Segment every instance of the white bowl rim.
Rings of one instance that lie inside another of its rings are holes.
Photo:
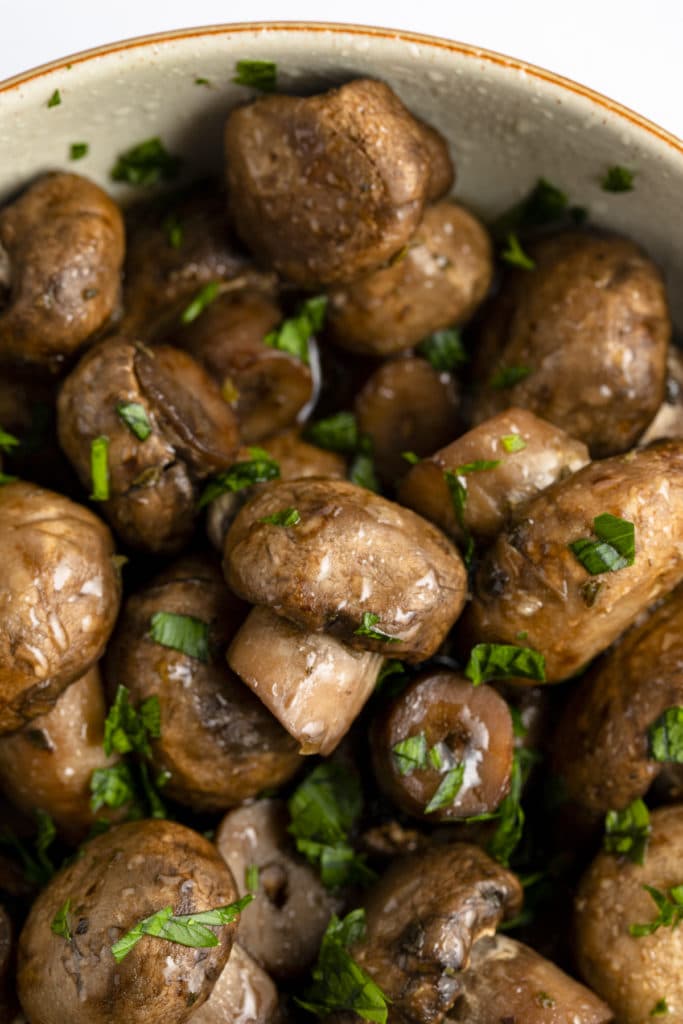
[[[351,23],[300,21],[264,21],[227,23],[170,30],[133,37],[80,51],[27,70],[0,82],[0,94],[7,93],[52,72],[129,50],[166,44],[193,38],[258,32],[279,33],[332,33],[354,37],[396,40],[455,53],[517,72],[521,71],[545,84],[577,95],[597,105],[610,114],[628,122],[630,126],[640,129],[683,156],[683,140],[635,111],[589,87],[524,60],[506,55],[486,48],[441,37],[404,30],[361,25]]]

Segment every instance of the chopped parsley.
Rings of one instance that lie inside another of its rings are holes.
[[[116,411],[119,417],[138,440],[144,441],[148,438],[152,431],[144,406],[138,403],[128,402],[121,402],[116,405]]]
[[[0,428],[0,450],[6,453],[10,453],[12,450],[20,445],[20,440],[13,435]]]
[[[526,441],[518,434],[512,434],[510,435],[505,435],[501,437],[501,442],[504,448],[507,453],[515,453],[524,450],[527,446]]]
[[[354,630],[354,635],[376,640],[393,643],[402,643],[401,639],[390,635],[376,627],[380,617],[376,613],[365,612],[362,617],[362,622],[360,626]]]
[[[35,815],[37,826],[36,834],[32,841],[32,846],[18,838],[10,827],[0,825],[0,847],[5,848],[16,856],[21,864],[23,873],[27,882],[41,886],[47,884],[54,874],[56,869],[48,852],[56,837],[56,828],[50,815],[40,809],[35,809]]]
[[[577,207],[569,207],[569,198],[561,189],[541,177],[526,197],[518,204],[498,218],[493,227],[496,237],[505,237],[510,231],[519,230],[560,223],[568,219],[576,223],[585,219],[585,211]]]
[[[88,143],[82,142],[77,142],[70,145],[69,156],[70,160],[75,161],[82,159],[89,153],[89,147]]]
[[[233,83],[253,88],[263,92],[273,92],[277,84],[277,67],[275,63],[270,61],[244,59],[236,62],[235,69],[235,75],[232,79]]]
[[[513,231],[507,235],[507,246],[501,253],[501,259],[505,262],[512,266],[530,271],[535,269],[535,261],[525,253],[517,236]]]
[[[358,452],[354,457],[349,467],[348,478],[352,483],[365,488],[375,493],[380,493],[380,486],[375,469],[374,462],[372,456],[369,452]]]
[[[0,472],[0,487],[10,483],[14,482],[18,479],[16,476]]]
[[[634,182],[635,172],[622,166],[615,165],[608,168],[601,180],[601,186],[604,191],[615,193],[620,193],[632,191],[634,187]]]
[[[52,108],[61,105],[61,94],[59,89],[55,89],[51,95],[47,102],[47,107]]]
[[[425,814],[433,813],[436,810],[452,804],[456,798],[461,788],[463,782],[465,767],[464,763],[460,763],[447,771],[444,775],[439,785],[431,799],[425,808]]]
[[[365,865],[365,857],[356,853],[349,841],[349,833],[360,817],[363,803],[362,790],[357,776],[336,762],[325,762],[313,769],[294,792],[287,805],[291,820],[288,830],[295,838],[297,850],[319,869],[323,884],[330,889],[353,882],[365,884],[375,879],[374,873]]]
[[[416,350],[419,355],[426,359],[437,372],[453,371],[467,362],[467,355],[461,337],[460,331],[456,328],[448,328],[436,331],[425,339],[418,345]]]
[[[668,1015],[669,1011],[667,1002],[665,998],[659,998],[650,1011],[649,1016],[654,1017]]]
[[[533,765],[538,759],[538,753],[521,746],[514,752],[511,775],[510,790],[493,816],[499,823],[493,836],[487,845],[487,850],[494,859],[507,866],[512,855],[522,839],[525,821],[525,814],[521,804],[522,790]]]
[[[392,752],[397,770],[401,776],[409,776],[416,770],[425,770],[428,766],[428,747],[425,732],[420,733],[406,738],[396,743],[392,748]]]
[[[111,949],[117,963],[121,962],[145,935],[161,938],[190,948],[208,948],[217,946],[219,942],[217,935],[210,929],[224,926],[235,921],[240,913],[253,899],[253,894],[249,893],[234,903],[206,911],[183,915],[174,915],[172,907],[167,906],[139,922],[112,945]]]
[[[511,388],[531,375],[532,369],[526,366],[511,366],[509,367],[502,367],[495,371],[489,381],[489,386],[494,389],[501,390]]]
[[[683,707],[673,706],[665,711],[649,728],[648,733],[649,738],[650,756],[658,762],[683,763]]]
[[[603,839],[603,849],[607,852],[628,857],[631,862],[642,866],[651,832],[650,818],[648,808],[641,799],[636,799],[626,809],[619,811],[611,810],[607,812],[605,820],[605,833]]]
[[[259,887],[260,874],[258,865],[251,863],[245,870],[245,886],[249,892],[256,892]]]
[[[301,516],[296,508],[290,507],[261,518],[258,522],[284,527],[290,527],[298,525],[301,521]]]
[[[421,459],[415,452],[409,451],[405,451],[401,453],[401,457],[408,463],[411,465],[415,465],[419,463]]]
[[[669,889],[668,895],[648,884],[641,887],[650,895],[658,910],[658,914],[651,922],[630,924],[629,929],[630,936],[641,937],[653,934],[661,927],[677,928],[683,918],[683,885],[679,885]]]
[[[171,248],[177,250],[182,247],[184,232],[182,224],[176,212],[170,212],[163,220],[162,226],[169,244]]]
[[[593,519],[593,529],[598,539],[583,538],[569,543],[568,547],[584,568],[592,575],[617,571],[633,565],[635,558],[635,524],[605,512]]]
[[[149,186],[172,179],[177,176],[182,162],[179,158],[169,153],[159,137],[153,137],[134,146],[120,155],[110,173],[112,180],[138,186]]]
[[[327,296],[321,295],[306,300],[300,307],[295,316],[287,319],[277,328],[266,335],[263,342],[268,346],[287,353],[299,359],[309,366],[309,339],[322,328],[324,322],[327,303]]]
[[[90,460],[92,491],[90,498],[94,501],[107,501],[110,496],[110,485],[108,459],[109,440],[107,436],[102,435],[91,441]]]
[[[142,702],[137,710],[130,704],[130,691],[123,685],[118,685],[115,700],[107,715],[105,721],[103,745],[105,753],[109,756],[114,752],[125,754],[133,751],[147,757],[151,757],[150,738],[159,738],[161,734],[161,723],[159,698],[155,695]]]
[[[355,454],[359,447],[360,435],[355,415],[347,411],[342,411],[314,423],[308,426],[305,433],[305,438],[318,447],[344,455],[350,455]]]
[[[151,616],[149,638],[161,645],[178,651],[188,656],[204,662],[209,662],[209,624],[198,618],[192,616],[160,611]]]
[[[112,766],[93,770],[90,781],[90,805],[93,812],[97,812],[104,807],[118,809],[129,803],[133,809],[137,803],[137,787],[132,768],[127,762],[123,761]],[[145,816],[140,812],[139,817]],[[138,813],[132,816],[138,817]]]
[[[219,293],[220,285],[219,281],[212,281],[204,285],[184,310],[181,315],[181,320],[182,324],[186,325],[191,323],[198,318],[201,314],[217,297]]]
[[[208,482],[199,500],[200,509],[225,493],[236,493],[259,483],[281,477],[279,465],[264,449],[257,447],[249,447],[250,459],[236,462],[230,469],[218,474]]]
[[[194,85],[201,85],[209,87],[211,86],[211,82],[208,78],[197,76],[194,80]]]
[[[545,683],[545,658],[543,654],[531,648],[507,644],[481,643],[472,648],[464,674],[475,686],[490,680],[520,677]]]
[[[325,1017],[336,1011],[350,1011],[366,1021],[386,1024],[388,1013],[388,999],[374,980],[357,964],[348,951],[350,947],[364,938],[366,929],[364,909],[355,909],[342,920],[333,914],[323,937],[317,961],[311,972],[312,981],[304,993],[304,998],[295,1000],[301,1007],[320,1017]]]
[[[71,899],[67,898],[64,904],[57,911],[52,920],[50,927],[53,934],[63,938],[67,941],[71,941],[72,935],[69,919],[71,907]]]
[[[475,461],[458,466],[453,470],[444,470],[444,479],[447,485],[457,523],[464,535],[465,547],[464,559],[466,564],[469,565],[474,551],[474,542],[465,520],[465,513],[468,497],[467,485],[465,477],[472,473],[492,470],[500,466],[500,460],[475,460]]]

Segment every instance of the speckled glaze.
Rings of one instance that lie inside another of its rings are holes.
[[[245,58],[276,61],[281,91],[306,92],[321,90],[361,74],[386,80],[416,114],[432,123],[449,138],[457,166],[456,197],[488,218],[518,200],[541,175],[567,190],[573,202],[587,207],[594,221],[624,232],[641,242],[664,268],[679,328],[683,321],[683,143],[638,115],[579,85],[519,61],[460,43],[391,30],[327,24],[268,23],[220,26],[166,33],[102,47],[28,72],[0,84],[0,198],[4,198],[46,169],[68,168],[90,176],[124,201],[132,190],[110,182],[109,172],[119,151],[157,134],[171,151],[183,155],[186,178],[220,167],[223,120],[230,107],[250,97],[250,91],[231,82],[235,61]],[[637,171],[635,192],[622,194],[603,193],[598,182],[607,165],[622,164]],[[71,142],[88,142],[89,156],[74,163],[68,159]],[[62,103],[49,109],[47,103],[54,90],[59,89]],[[209,79],[211,86],[194,84],[197,77]]]

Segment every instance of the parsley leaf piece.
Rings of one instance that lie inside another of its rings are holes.
[[[423,770],[428,767],[428,752],[426,736],[423,731],[418,734],[407,737],[394,745],[392,751],[398,772],[402,776],[408,776],[418,769]]]
[[[333,914],[323,937],[317,961],[311,972],[312,981],[304,993],[304,999],[295,999],[299,1006],[322,1018],[337,1010],[353,1012],[364,1020],[378,1024],[386,1024],[388,1012],[388,999],[373,979],[357,964],[348,951],[348,947],[362,940],[365,934],[365,911],[357,908],[341,920]]]
[[[419,463],[421,459],[415,452],[409,451],[405,451],[401,453],[401,457],[410,465],[415,465]]]
[[[385,661],[378,675],[375,687],[375,693],[381,690],[389,696],[393,696],[397,693],[401,691],[408,681],[408,677],[404,663],[398,660],[390,659]]]
[[[102,434],[91,442],[90,459],[92,490],[90,497],[92,501],[107,501],[110,496],[110,485],[108,460],[109,438]]]
[[[138,186],[150,186],[162,181],[170,180],[177,176],[182,162],[181,159],[169,153],[159,137],[153,137],[134,146],[120,155],[110,173],[111,178],[116,181]]]
[[[84,158],[89,153],[89,147],[88,143],[82,142],[75,142],[70,145],[69,156],[70,160],[75,161]]]
[[[32,849],[18,838],[9,826],[0,826],[0,847],[5,847],[16,855],[20,861],[25,879],[32,884],[43,886],[47,884],[55,873],[55,867],[48,853],[49,849],[56,837],[56,829],[51,816],[41,809],[36,809],[35,814],[37,825],[37,832],[32,841]]]
[[[256,892],[259,887],[259,882],[260,874],[258,865],[252,863],[248,865],[245,871],[245,887],[251,892]]]
[[[308,426],[305,433],[305,438],[318,447],[345,455],[352,455],[359,449],[360,437],[356,419],[352,412],[342,411]]]
[[[2,486],[16,481],[18,478],[17,476],[4,473],[5,472],[0,472],[0,486]]]
[[[425,813],[429,814],[442,807],[451,805],[455,800],[461,788],[463,782],[465,769],[464,763],[460,763],[449,770],[445,773],[439,785],[431,799],[425,808]]]
[[[194,80],[194,85],[201,85],[209,87],[212,84],[208,78],[197,76]]]
[[[279,327],[267,334],[264,338],[264,343],[270,347],[283,351],[299,359],[308,366],[310,362],[309,353],[309,339],[323,326],[327,302],[327,296],[321,295],[307,300],[302,304],[294,317],[286,319]]]
[[[138,403],[130,402],[121,402],[116,405],[116,411],[119,417],[138,440],[145,441],[151,433],[152,429],[144,406]]]
[[[150,631],[149,635],[153,641],[204,662],[209,662],[209,627],[207,623],[197,617],[161,611],[154,614],[150,621]]]
[[[21,442],[13,435],[0,428],[0,450],[8,454],[13,449],[19,446]]]
[[[522,839],[525,821],[525,814],[521,803],[522,791],[531,769],[538,756],[534,751],[521,747],[515,751],[512,765],[510,790],[495,814],[499,821],[496,831],[487,845],[487,850],[493,858],[508,867],[512,855]]]
[[[247,450],[252,458],[234,463],[229,470],[217,474],[207,485],[202,493],[198,503],[200,509],[225,493],[235,493],[248,488],[256,484],[280,477],[280,466],[264,449],[257,447],[251,447]]]
[[[447,328],[435,332],[419,343],[416,350],[419,355],[426,359],[437,372],[453,371],[467,362],[467,355],[461,337],[460,331],[456,328]]]
[[[531,679],[545,683],[545,658],[543,654],[531,648],[507,644],[484,643],[473,646],[465,671],[466,677],[472,681],[475,686],[492,679],[501,679],[518,677]]]
[[[467,503],[468,494],[466,481],[462,478],[472,473],[491,470],[500,465],[500,460],[475,460],[475,461],[458,466],[453,470],[444,470],[444,476],[450,495],[457,523],[464,535],[465,545],[465,553],[464,558],[466,565],[470,564],[474,548],[473,538],[465,522],[465,511]]]
[[[160,705],[158,696],[152,696],[141,703],[140,708],[136,711],[130,703],[128,687],[118,685],[114,703],[110,709],[105,720],[103,747],[108,757],[114,751],[123,754],[134,751],[146,757],[151,757],[149,738],[159,738],[161,733],[160,722]]]
[[[47,102],[47,107],[52,108],[61,105],[61,94],[59,89],[55,89],[51,95]]]
[[[619,811],[609,810],[605,818],[605,833],[603,839],[603,847],[605,851],[618,855],[626,855],[632,863],[643,865],[645,854],[651,831],[649,812],[647,807],[641,799],[636,799],[626,809]]]
[[[512,434],[510,435],[505,435],[501,437],[501,442],[506,452],[511,453],[515,453],[524,450],[527,446],[526,441],[518,434]]]
[[[502,367],[495,371],[489,381],[489,387],[500,390],[511,388],[532,374],[532,368],[525,366],[511,366],[509,367]]]
[[[69,916],[71,908],[71,899],[67,898],[64,904],[57,911],[52,920],[50,927],[52,933],[70,942],[72,937],[71,929],[69,921]]]
[[[507,235],[507,248],[501,252],[501,259],[510,265],[530,271],[535,269],[535,261],[526,254],[523,249],[516,234],[512,232]]]
[[[191,323],[198,318],[205,309],[215,300],[219,293],[220,285],[219,281],[212,281],[204,285],[181,314],[181,322],[186,325]]]
[[[605,512],[593,519],[593,529],[598,539],[584,538],[571,542],[568,546],[582,566],[592,575],[617,571],[632,565],[635,559],[635,524]]]
[[[653,934],[661,927],[670,927],[674,930],[683,919],[683,885],[676,886],[670,889],[668,895],[649,885],[643,885],[642,888],[649,893],[657,908],[658,914],[651,922],[641,923],[635,923],[629,926],[629,934],[634,937],[641,937]]]
[[[359,452],[353,459],[349,468],[348,478],[352,483],[365,488],[375,493],[380,493],[380,485],[376,473],[373,459],[371,454],[367,452]]]
[[[147,808],[145,816],[157,819],[164,819],[168,817],[166,807],[156,788],[164,786],[171,774],[167,772],[161,772],[155,781],[151,780],[148,764],[143,762],[138,765],[140,787],[145,799]]]
[[[178,216],[175,212],[170,212],[163,220],[162,226],[168,242],[172,249],[179,250],[182,246],[184,234],[184,230],[181,222]]]
[[[650,752],[650,756],[658,762],[683,763],[683,707],[675,706],[668,708],[648,729]]]
[[[135,780],[130,766],[125,762],[120,762],[112,766],[94,770],[90,780],[90,804],[92,811],[96,812],[102,808],[107,807],[116,809],[130,803],[132,809],[138,806]]]
[[[112,945],[111,949],[117,963],[121,962],[145,935],[161,938],[190,948],[206,948],[218,946],[219,942],[217,935],[210,929],[232,923],[238,915],[253,899],[253,894],[248,894],[232,904],[206,911],[187,915],[174,915],[171,906],[167,906],[139,922]]]
[[[235,69],[235,75],[232,79],[233,83],[253,88],[263,92],[271,92],[275,90],[277,82],[277,67],[274,62],[268,61],[243,59],[236,62]]]
[[[668,1015],[669,1011],[667,1002],[665,998],[659,998],[650,1011],[649,1016],[654,1017]]]
[[[567,215],[569,202],[567,195],[556,186],[541,177],[526,197],[522,201],[500,216],[492,227],[497,237],[505,237],[510,231],[527,228],[531,228],[563,221]]]
[[[375,627],[379,621],[379,617],[376,613],[364,612],[361,625],[354,631],[354,635],[376,640],[393,643],[402,643],[401,639],[390,635]]]
[[[298,525],[301,521],[301,516],[297,509],[292,507],[288,507],[271,515],[260,518],[258,522],[283,527],[292,527]]]
[[[632,191],[634,187],[634,180],[635,172],[622,166],[615,165],[608,168],[601,180],[601,186],[604,191],[615,193],[620,193]]]

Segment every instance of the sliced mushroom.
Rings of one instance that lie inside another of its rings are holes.
[[[0,274],[8,294],[4,302],[0,300],[0,352],[5,359],[42,365],[54,371],[111,319],[119,299],[124,248],[124,227],[119,209],[106,193],[91,181],[73,174],[53,173],[41,177],[14,202],[0,210],[0,252],[4,253]]]
[[[557,481],[571,475],[590,461],[586,446],[528,411],[520,409],[509,409],[480,424],[441,450],[411,467],[399,486],[399,500],[438,525],[459,542],[465,541],[468,534],[479,540],[490,540],[498,533],[511,513],[520,505]],[[449,481],[451,475],[459,484],[464,495],[461,511],[454,501]]]
[[[631,926],[651,923],[658,917],[658,909],[645,886],[651,886],[670,899],[670,888],[680,886],[683,878],[683,806],[679,805],[654,811],[650,818],[652,831],[643,865],[605,852],[598,854],[579,885],[575,903],[575,948],[579,969],[587,984],[611,1006],[619,1024],[641,1024],[652,1019],[652,1012],[661,1000],[665,1000],[669,1020],[674,1021],[683,1018],[683,929],[665,923],[652,934],[636,936],[630,932]]]
[[[47,713],[35,718],[19,732],[0,738],[0,786],[8,798],[20,809],[27,812],[40,809],[48,813],[61,833],[70,841],[77,841],[85,836],[96,818],[107,818],[106,810],[94,813],[91,808],[90,780],[94,771],[112,766],[119,758],[115,755],[107,757],[102,747],[106,709],[99,669],[94,667],[67,688]]]
[[[509,791],[513,752],[512,720],[507,704],[492,687],[484,685],[474,688],[470,680],[451,672],[428,672],[420,676],[383,708],[373,727],[371,747],[376,780],[403,811],[426,820],[441,821],[465,818],[494,811]],[[460,781],[448,788],[451,777]]]
[[[338,909],[338,902],[323,886],[316,872],[296,853],[287,829],[289,819],[285,803],[268,798],[232,811],[223,819],[216,837],[217,846],[235,878],[240,894],[247,892],[247,873],[250,867],[259,880],[254,899],[241,916],[238,934],[239,943],[261,966],[276,978],[288,979],[305,971],[315,958],[331,914]]]
[[[457,432],[459,401],[457,384],[452,375],[435,371],[425,359],[409,358],[388,361],[372,374],[357,397],[355,407],[359,430],[372,439],[374,461],[379,474],[385,481],[394,482],[408,471],[409,465],[403,456],[406,451],[419,456],[428,455],[451,439]]]
[[[593,993],[529,947],[507,936],[498,934],[481,940],[473,947],[470,967],[462,976],[463,992],[447,1017],[447,1021],[471,1024],[596,1024],[608,1024],[615,1019],[611,1009]]]
[[[522,901],[522,890],[517,878],[490,858],[477,846],[458,843],[444,846],[438,846],[395,862],[370,892],[366,906],[367,931],[365,938],[351,949],[355,960],[369,973],[392,1002],[392,1017],[413,1024],[440,1024],[462,991],[462,979],[459,973],[469,966],[471,947],[483,936],[493,934],[501,920],[519,911]]]
[[[75,860],[56,875],[35,900],[19,939],[18,988],[21,1005],[32,1024],[118,1024],[123,1020],[143,1021],[147,1024],[184,1024],[208,997],[229,956],[239,921],[213,929],[218,942],[214,947],[194,948],[145,933],[120,963],[115,960],[111,947],[136,925],[169,905],[175,915],[190,915],[232,904],[238,896],[230,870],[212,845],[196,832],[171,821],[150,820],[121,825],[90,841]],[[50,927],[60,912],[64,915],[66,935]]]
[[[234,941],[228,961],[220,975],[208,999],[192,1016],[193,1024],[226,1024],[231,1021],[237,1024],[276,1024],[279,1015],[278,992],[271,978],[242,947],[238,942]]]
[[[419,226],[399,256],[388,265],[333,290],[330,294],[329,322],[333,337],[338,344],[353,351],[388,356],[411,347],[437,330],[466,322],[484,298],[491,284],[493,269],[492,249],[488,234],[482,224],[462,207],[450,202],[442,202],[426,208]]]
[[[161,719],[160,736],[152,741],[152,759],[156,770],[170,773],[163,791],[181,803],[202,811],[225,810],[271,786],[280,786],[294,776],[301,763],[295,743],[256,697],[240,681],[225,664],[225,649],[243,618],[245,610],[226,587],[218,568],[205,558],[183,558],[127,601],[106,658],[106,675],[112,698],[119,683],[128,686],[133,705],[155,696],[158,700]],[[156,641],[150,634],[153,618],[158,614],[188,618],[206,637],[206,650],[183,651]]]
[[[225,540],[224,567],[229,584],[239,595],[256,604],[268,606],[306,630],[331,632],[353,646],[412,661],[424,660],[436,651],[462,610],[467,582],[464,567],[454,547],[436,528],[413,513],[350,482],[312,479],[268,484],[240,511]],[[301,519],[296,526],[286,527],[262,521],[289,508],[296,508]]]

